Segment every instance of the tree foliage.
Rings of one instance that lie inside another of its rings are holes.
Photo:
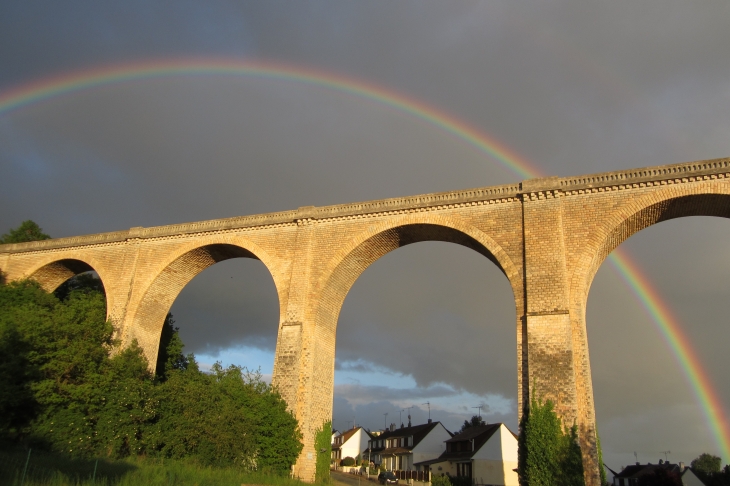
[[[717,456],[707,453],[703,453],[691,462],[691,467],[697,472],[707,475],[712,475],[721,471],[721,458]]]
[[[330,483],[330,471],[331,445],[332,425],[331,420],[327,422],[323,423],[321,428],[317,429],[315,436],[316,469],[315,474],[315,481],[318,483]]]
[[[119,350],[111,324],[107,322],[103,287],[94,275],[79,279],[57,295],[45,292],[34,282],[26,281],[0,285],[0,435],[6,439],[19,440],[77,457],[105,456],[118,458],[135,455],[194,460],[205,465],[235,465],[246,469],[286,474],[303,448],[297,422],[278,393],[262,380],[260,373],[233,366],[226,368],[217,363],[210,374],[200,371],[192,355],[184,356],[182,344],[170,314],[165,322],[164,340],[157,367],[158,377],[151,373],[141,348],[135,343]]]
[[[20,243],[41,240],[50,239],[50,236],[44,233],[40,227],[33,220],[27,220],[22,222],[18,228],[12,229],[7,233],[0,236],[0,244]]]
[[[717,456],[707,453],[703,453],[691,462],[691,466],[696,475],[708,486],[730,486],[730,464],[721,469],[721,458]]]
[[[596,436],[597,456],[599,467],[600,478],[600,482],[602,486],[606,486],[609,484],[607,480],[606,470],[604,466],[603,458],[602,453],[602,448],[600,438],[596,430]]]
[[[521,486],[550,486],[556,484],[563,484],[573,486],[584,486],[582,455],[578,441],[576,424],[564,431],[560,420],[554,410],[554,404],[551,400],[544,401],[533,396],[529,406],[523,413],[520,425],[520,434],[518,438],[518,473]]]
[[[462,433],[463,432],[469,428],[477,426],[485,425],[485,421],[479,415],[475,415],[469,420],[465,420],[463,425],[462,426],[462,427],[458,433]]]

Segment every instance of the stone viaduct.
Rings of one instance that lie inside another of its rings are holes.
[[[513,289],[516,316],[514,324],[517,340],[516,358],[519,411],[533,390],[555,401],[563,421],[578,423],[588,486],[599,485],[595,433],[595,417],[585,318],[587,295],[596,271],[611,251],[634,233],[661,221],[689,215],[730,216],[730,159],[719,159],[574,177],[531,179],[515,184],[325,207],[306,207],[284,212],[147,228],[137,227],[122,231],[0,246],[0,268],[8,280],[33,278],[50,292],[74,274],[96,270],[106,289],[108,315],[124,344],[137,339],[151,363],[156,363],[162,322],[179,292],[196,275],[213,264],[231,258],[251,258],[261,260],[273,277],[279,298],[280,312],[273,381],[301,424],[305,445],[293,474],[311,482],[318,453],[314,447],[314,432],[332,416],[336,329],[341,305],[357,277],[378,258],[404,245],[429,240],[449,242],[466,246],[486,257],[501,269]]]

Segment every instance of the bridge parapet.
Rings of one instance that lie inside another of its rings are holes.
[[[413,210],[431,210],[464,206],[481,203],[509,202],[523,194],[554,194],[559,191],[567,195],[611,189],[628,189],[657,184],[661,185],[702,180],[726,178],[730,171],[730,158],[718,159],[675,164],[562,178],[556,177],[537,178],[525,180],[520,183],[428,194],[318,207],[308,206],[294,210],[151,227],[138,227],[120,231],[5,245],[0,245],[0,253],[18,253],[123,242],[134,239],[167,238],[176,236],[252,228],[271,227],[295,223],[300,220],[312,220],[345,219]]]
[[[553,188],[567,191],[616,186],[627,186],[631,188],[633,184],[665,182],[679,180],[679,182],[693,182],[697,180],[718,178],[730,172],[730,158],[717,159],[626,170],[563,178],[558,179],[558,184]]]

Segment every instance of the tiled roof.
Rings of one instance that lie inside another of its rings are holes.
[[[637,478],[649,474],[653,474],[658,469],[674,470],[679,471],[679,467],[677,464],[667,463],[660,464],[648,464],[644,465],[638,464],[625,467],[620,473],[616,474],[616,477],[621,478]]]
[[[437,459],[416,463],[413,465],[423,465],[427,463],[431,464],[447,460],[456,462],[464,460],[468,460],[498,431],[502,424],[500,423],[490,424],[477,426],[473,426],[445,441],[452,444],[467,441],[474,441],[474,445],[473,450],[467,451],[463,451],[443,452]]]
[[[340,435],[334,439],[337,440],[342,439],[338,445],[332,445],[332,449],[335,450],[339,449],[341,445],[343,445],[362,427],[357,427],[344,432]],[[364,431],[366,429],[362,429]]]
[[[406,450],[410,451],[437,426],[440,425],[440,422],[432,422],[408,427],[398,428],[394,430],[388,430],[378,436],[373,438],[374,441],[387,441],[388,439],[399,438],[406,438],[413,435],[413,446],[406,446]],[[372,453],[385,453],[385,446],[381,447],[374,447],[371,449]]]

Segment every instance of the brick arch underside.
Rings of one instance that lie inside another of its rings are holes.
[[[388,253],[404,246],[425,241],[436,241],[454,243],[471,249],[484,256],[494,263],[507,277],[514,292],[521,290],[521,285],[517,281],[519,276],[514,271],[512,263],[507,256],[490,241],[491,250],[476,238],[458,229],[452,227],[429,223],[416,223],[392,227],[375,234],[356,245],[339,263],[329,275],[323,287],[316,317],[316,328],[320,331],[335,331],[341,308],[350,289],[360,275],[373,263]],[[496,258],[495,253],[500,253],[501,258]]]
[[[69,279],[79,274],[91,271],[96,271],[89,263],[76,259],[62,259],[45,264],[30,274],[29,278],[38,282],[42,288],[48,292],[53,292],[62,284]]]
[[[100,266],[90,258],[90,262],[76,258],[64,258],[44,263],[36,269],[31,271],[27,277],[38,282],[43,289],[48,292],[52,292],[69,279],[77,275],[87,272],[92,271],[96,272],[105,290],[105,300],[107,317],[112,323],[116,325],[115,318],[112,314],[114,308],[115,298],[113,294],[107,291],[105,276],[104,272],[100,270]]]
[[[133,331],[127,339],[137,339],[145,354],[153,370],[159,350],[159,342],[164,321],[174,301],[185,286],[196,276],[204,270],[217,263],[234,258],[247,258],[261,260],[257,255],[245,248],[234,244],[221,243],[207,245],[188,251],[174,260],[160,272],[145,292],[133,320]]]
[[[584,320],[585,316],[588,294],[593,280],[598,270],[610,253],[622,243],[639,231],[661,222],[684,217],[699,216],[709,216],[730,218],[730,193],[690,193],[686,194],[648,197],[644,207],[623,218],[620,222],[614,223],[612,228],[606,233],[599,246],[585,259],[590,259],[586,265],[579,265],[581,271],[575,273],[571,287],[571,299]]]

